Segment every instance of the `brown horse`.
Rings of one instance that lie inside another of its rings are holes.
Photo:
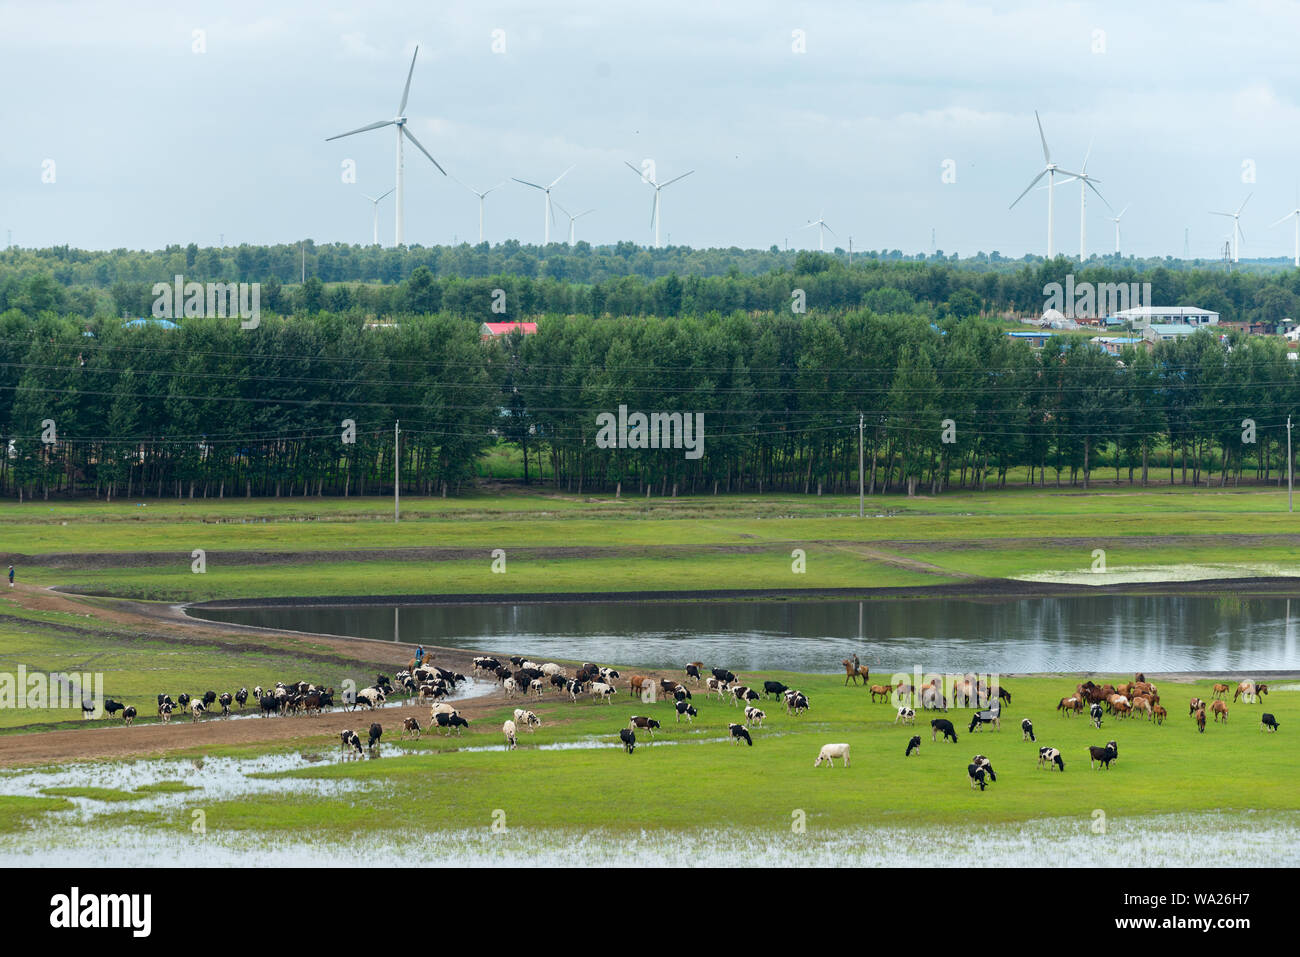
[[[1226,723],[1228,719],[1228,706],[1226,702],[1219,700],[1215,700],[1211,705],[1210,709],[1214,716],[1214,720],[1217,724],[1222,716],[1222,722]]]
[[[1228,684],[1224,683],[1217,683],[1213,685],[1212,694],[1212,699],[1225,699],[1230,689]]]
[[[1162,705],[1156,704],[1152,706],[1152,714],[1157,724],[1162,725],[1167,715],[1166,709]]]
[[[1198,697],[1193,697],[1190,699],[1189,710],[1189,716],[1193,716],[1197,711],[1205,707],[1206,705],[1205,701]]]
[[[855,669],[853,662],[845,658],[841,663],[844,666],[846,674],[845,683],[846,686],[852,678],[853,683],[857,684],[860,677],[864,686],[866,686],[869,676],[869,667],[865,666],[859,666]]]
[[[1206,724],[1206,715],[1205,708],[1203,707],[1196,711],[1195,719],[1200,733],[1204,733]]]
[[[878,685],[871,685],[870,688],[871,699],[873,702],[877,700],[877,696],[883,701],[887,701],[893,693],[894,689],[890,686]]]

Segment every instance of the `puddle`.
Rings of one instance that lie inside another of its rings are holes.
[[[522,827],[495,834],[486,828],[439,832],[369,832],[349,840],[279,839],[246,833],[175,834],[130,827],[105,831],[48,824],[0,839],[0,865],[152,867],[183,859],[196,866],[247,867],[250,853],[272,854],[280,866],[332,868],[341,860],[372,854],[377,844],[385,847],[385,863],[396,866],[565,867],[620,866],[630,858],[664,867],[732,867],[769,865],[775,859],[795,867],[875,867],[924,866],[963,868],[1043,866],[1074,869],[1080,860],[1139,858],[1147,868],[1202,867],[1207,859],[1226,867],[1275,867],[1300,865],[1300,813],[1218,812],[1109,819],[1106,834],[1093,834],[1091,819],[1051,818],[1012,824],[890,828],[871,826],[825,833],[810,818],[806,834],[792,835],[785,824],[770,831],[701,829],[615,833],[544,830]]]
[[[1137,565],[1108,567],[1105,572],[1083,569],[1048,571],[1012,576],[1015,580],[1035,582],[1098,585],[1152,582],[1169,582],[1262,577],[1300,577],[1300,566],[1287,566],[1269,563],[1250,564],[1236,563],[1217,564]]]

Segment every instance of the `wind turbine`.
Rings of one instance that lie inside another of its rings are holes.
[[[1080,226],[1081,232],[1079,261],[1083,262],[1086,258],[1086,201],[1087,189],[1091,188],[1106,205],[1108,209],[1113,209],[1094,184],[1101,181],[1087,175],[1086,170],[1091,151],[1092,145],[1090,144],[1079,174],[1063,181],[1063,184],[1078,180],[1081,184]]]
[[[660,225],[661,221],[660,206],[660,193],[662,189],[692,174],[694,170],[689,171],[663,183],[659,183],[648,173],[625,161],[625,164],[645,182],[654,187],[655,191],[652,209],[651,225],[653,226],[655,234],[655,247],[660,249]]]
[[[1118,215],[1109,218],[1115,225],[1115,251],[1118,256],[1120,253],[1120,220],[1130,206],[1126,206]]]
[[[1053,255],[1054,195],[1054,177],[1058,173],[1078,178],[1080,174],[1073,173],[1058,166],[1051,161],[1051,156],[1037,111],[1034,112],[1040,135],[1044,158],[1044,167],[1010,206],[1009,210],[1013,208],[1028,194],[1043,176],[1048,176],[1048,213],[1047,258],[1051,259]]]
[[[372,197],[366,194],[362,194],[364,198],[371,202],[373,207],[373,245],[379,245],[378,230],[378,205],[380,201],[388,195],[394,192],[395,187],[376,197]]]
[[[571,248],[575,243],[575,221],[595,211],[595,209],[589,209],[576,215],[571,214],[562,206],[557,201],[553,205],[561,211],[569,220],[569,238],[568,243]]]
[[[402,246],[404,241],[404,163],[403,156],[404,138],[410,140],[434,165],[439,171],[446,175],[445,171],[408,129],[405,111],[418,50],[418,45],[413,55],[397,116],[389,120],[378,121],[367,125],[326,139],[326,141],[336,140],[359,133],[388,126],[395,126],[397,139],[396,162],[396,219],[395,234],[397,247]]]
[[[1239,253],[1240,241],[1244,239],[1244,233],[1239,226],[1239,218],[1246,205],[1253,194],[1249,194],[1235,213],[1211,211],[1211,214],[1232,218],[1233,222],[1232,243],[1232,258],[1234,263],[1239,261]]]
[[[810,222],[806,225],[799,228],[804,229],[811,228],[815,226],[819,227],[819,251],[824,251],[824,235],[828,230],[833,236],[837,235],[829,228],[824,219],[824,213],[820,213],[818,220]]]
[[[487,195],[504,185],[505,185],[505,180],[486,190],[481,192],[474,189],[466,184],[461,183],[465,188],[479,198],[479,233],[478,240],[480,244],[484,241],[485,199]]]
[[[1274,228],[1289,218],[1295,217],[1295,233],[1294,262],[1296,267],[1300,269],[1300,191],[1297,191],[1297,207],[1271,225],[1270,228]]]
[[[552,207],[551,190],[575,167],[571,166],[547,186],[543,186],[516,178],[512,178],[516,182],[541,190],[545,194],[544,213],[544,244],[549,246],[549,227],[554,218]]]

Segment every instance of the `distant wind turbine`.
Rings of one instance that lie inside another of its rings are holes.
[[[825,222],[824,217],[824,213],[820,213],[818,220],[810,222],[806,225],[799,228],[804,229],[815,227],[819,227],[819,251],[824,251],[824,236],[825,232],[831,232],[832,236],[836,235]]]
[[[552,209],[551,190],[575,167],[571,165],[547,186],[543,186],[516,178],[512,178],[516,182],[542,191],[545,195],[544,206],[544,245],[549,245],[549,230],[551,223],[554,219],[554,214]]]
[[[373,207],[373,236],[372,243],[379,246],[378,223],[379,217],[378,206],[379,202],[390,194],[394,192],[395,188],[389,190],[377,197],[372,197],[366,194],[362,194],[364,198],[371,202]]]
[[[558,202],[554,202],[554,207],[559,209],[569,220],[569,236],[568,243],[570,247],[575,246],[575,224],[577,220],[595,211],[595,209],[589,209],[576,215],[571,214],[562,206]]]
[[[485,214],[485,199],[487,195],[504,185],[506,181],[502,181],[486,190],[481,192],[462,182],[462,185],[479,199],[479,230],[478,239],[479,243],[483,243],[485,236],[484,230]]]
[[[400,247],[404,241],[404,165],[403,154],[404,138],[410,140],[434,165],[439,171],[446,175],[445,171],[408,129],[405,111],[418,50],[418,45],[413,55],[406,82],[396,117],[389,120],[378,121],[356,129],[325,139],[331,141],[359,133],[392,125],[396,127],[397,142],[396,161],[396,222],[395,229],[396,245]]]
[[[1087,189],[1091,188],[1106,205],[1108,209],[1113,209],[1094,184],[1101,181],[1087,175],[1086,171],[1091,151],[1092,145],[1090,144],[1081,168],[1080,173],[1063,181],[1063,184],[1077,180],[1080,182],[1081,201],[1080,206],[1080,250],[1079,259],[1082,263],[1086,258],[1086,201]]]
[[[1110,218],[1115,227],[1115,251],[1118,256],[1120,253],[1120,220],[1130,206],[1126,206],[1118,215]]]
[[[1044,167],[1010,206],[1009,209],[1014,208],[1033,188],[1043,176],[1048,176],[1048,211],[1047,258],[1051,259],[1053,254],[1054,198],[1054,178],[1057,173],[1078,178],[1080,174],[1070,172],[1053,163],[1039,116],[1036,110],[1035,115],[1043,151]]]
[[[1253,194],[1248,194],[1246,198],[1236,212],[1221,212],[1211,211],[1211,214],[1227,217],[1233,219],[1232,244],[1232,259],[1234,263],[1239,261],[1240,242],[1244,239],[1244,232],[1240,229],[1239,218],[1246,205]]]
[[[1300,192],[1298,190],[1296,208],[1272,224],[1270,228],[1276,227],[1290,218],[1295,218],[1294,228],[1295,232],[1294,261],[1296,268],[1300,268]]]
[[[652,210],[651,225],[654,229],[655,239],[655,247],[660,248],[661,201],[660,194],[662,189],[692,174],[694,170],[689,171],[663,183],[658,183],[649,173],[642,170],[625,161],[625,164],[645,182],[655,189]]]

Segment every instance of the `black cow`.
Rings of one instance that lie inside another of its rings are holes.
[[[951,721],[944,719],[934,719],[931,721],[932,733],[932,741],[937,740],[937,734],[942,733],[945,740],[950,740],[955,744],[957,741],[957,736]]]
[[[921,737],[915,735],[909,740],[905,754],[905,758],[910,756],[913,752],[918,752],[921,745]]]
[[[459,714],[439,712],[434,715],[434,722],[441,728],[453,731],[458,735],[461,733],[461,728],[469,728],[469,722]]]
[[[218,694],[214,691],[209,690],[202,695],[202,702],[206,708],[209,708],[212,704],[216,702],[218,698]]]
[[[713,676],[719,680],[730,684],[737,681],[737,675],[724,668],[714,668],[711,672]]]
[[[636,745],[636,738],[634,732],[628,729],[621,729],[619,733],[620,740],[629,755],[633,753]]]
[[[191,696],[187,693],[180,693],[177,697],[177,706],[182,710],[187,709],[191,700]]]
[[[278,712],[280,707],[278,699],[272,695],[263,695],[259,700],[259,706],[263,717]]]
[[[684,701],[679,701],[675,704],[677,716],[678,723],[684,715],[689,722],[693,723],[693,719],[698,713],[696,709],[691,705]]]
[[[382,726],[376,722],[370,725],[369,732],[369,737],[367,747],[373,750],[378,743],[382,734]]]
[[[226,692],[221,694],[219,700],[221,707],[221,712],[222,716],[230,716],[230,706],[234,697],[230,693]]]
[[[692,695],[689,689],[682,687],[678,687],[673,693],[673,697],[675,701],[680,702],[692,699]]]
[[[1272,713],[1263,713],[1261,716],[1261,732],[1266,728],[1273,732],[1278,731],[1278,724]]]
[[[125,705],[112,699],[106,699],[104,705],[104,709],[110,716],[115,715],[120,710],[124,709]]]
[[[698,681],[701,677],[698,667],[695,665],[691,664],[686,666],[685,671],[686,676],[696,679]]]
[[[1090,758],[1090,767],[1095,769],[1099,761],[1102,767],[1108,770],[1110,763],[1117,759],[1117,742],[1111,741],[1105,747],[1089,746]]]
[[[780,682],[771,680],[764,681],[764,694],[770,694],[779,699],[781,695],[783,695],[785,691],[789,690],[787,686]]]
[[[998,693],[1000,699],[1006,701],[1007,705],[1011,703],[1011,693],[1006,688],[999,685]]]
[[[752,746],[753,742],[748,730],[742,725],[738,724],[729,724],[729,731],[734,743],[739,743],[742,739],[748,746]]]
[[[648,731],[653,738],[654,731],[662,726],[658,720],[645,716],[634,716],[630,717],[629,727]]]
[[[247,688],[242,687],[234,694],[234,699],[241,711],[243,709],[248,699],[249,694]]]

